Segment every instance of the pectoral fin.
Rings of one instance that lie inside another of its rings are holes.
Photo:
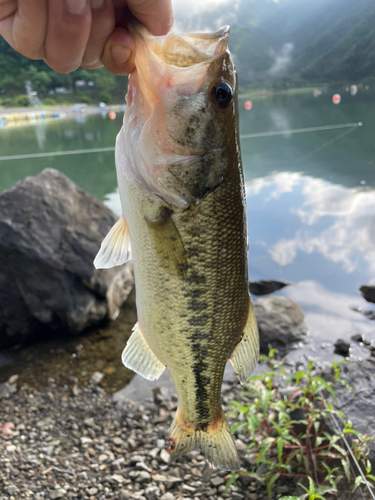
[[[122,354],[122,361],[125,366],[130,369],[149,380],[157,380],[161,375],[165,368],[165,367],[158,359],[149,347],[137,323],[133,328],[133,332]]]
[[[240,342],[236,347],[230,359],[233,367],[241,383],[243,385],[250,376],[258,361],[259,355],[259,336],[257,324],[252,303],[250,300],[250,304],[247,322],[243,334],[243,336]]]
[[[124,217],[122,215],[105,238],[102,243],[99,251],[94,261],[94,265],[96,269],[109,268],[123,264],[132,259],[130,240],[130,235],[128,227]]]
[[[155,247],[160,265],[170,274],[182,278],[186,276],[187,268],[187,261],[184,246],[181,237],[175,224],[171,216],[172,212],[164,206],[154,218],[145,218],[149,228],[154,247]]]

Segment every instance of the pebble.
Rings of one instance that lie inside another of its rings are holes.
[[[95,386],[99,384],[103,378],[104,376],[105,375],[99,372],[94,372],[90,378],[89,383],[90,385]]]
[[[51,500],[53,500],[57,499],[62,498],[66,495],[67,491],[65,489],[61,488],[62,489],[57,489],[49,492],[49,496]]]
[[[163,462],[167,464],[168,464],[170,460],[170,456],[168,452],[165,448],[163,448],[160,453],[160,457]]]
[[[38,500],[71,499],[100,500],[175,500],[182,497],[186,500],[262,500],[267,498],[266,489],[251,479],[243,477],[226,493],[227,471],[212,470],[199,451],[192,451],[172,465],[167,451],[169,430],[177,402],[166,398],[159,406],[149,401],[137,406],[129,402],[114,403],[108,396],[95,392],[90,388],[80,387],[80,398],[74,398],[69,386],[61,387],[52,382],[47,389],[39,392],[33,391],[25,386],[5,400],[0,400],[0,413],[3,421],[15,423],[13,435],[0,440],[0,456],[4,461],[0,465],[0,485],[9,500],[33,499]],[[240,452],[246,448],[247,437],[239,433],[236,438]],[[232,392],[235,399],[237,385],[227,381],[226,393]],[[162,412],[163,418],[158,420]]]
[[[211,480],[211,484],[216,487],[217,487],[224,484],[225,482],[224,478],[217,476],[218,477],[213,477]]]
[[[148,482],[151,478],[151,474],[149,472],[145,471],[141,471],[138,476],[137,478],[137,482],[141,483],[145,482]]]
[[[160,500],[175,500],[175,496],[172,493],[168,492],[166,493],[160,497]]]

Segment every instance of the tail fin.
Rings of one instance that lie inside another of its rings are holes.
[[[200,450],[207,460],[214,466],[221,469],[233,471],[239,470],[241,466],[236,447],[228,425],[222,413],[217,421],[207,426],[207,429],[203,430],[194,424],[188,424],[184,421],[182,425],[182,420],[178,410],[177,414],[172,424],[170,441],[171,443],[171,461],[188,452],[194,450]]]

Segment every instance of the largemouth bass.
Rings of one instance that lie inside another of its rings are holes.
[[[174,35],[153,38],[142,26],[134,25],[130,29],[136,45],[135,64],[136,70],[130,75],[124,124],[116,141],[116,167],[123,214],[104,240],[95,262],[97,268],[106,268],[122,264],[133,257],[138,321],[122,355],[124,365],[150,380],[156,380],[168,366],[178,394],[179,405],[171,430],[171,459],[194,449],[199,449],[213,465],[223,469],[238,470],[240,465],[236,448],[220,404],[220,393],[225,365],[229,358],[242,384],[249,377],[257,362],[259,347],[258,331],[248,288],[247,253],[247,225],[244,186],[239,143],[236,72],[227,47],[229,28],[225,27],[214,33]]]

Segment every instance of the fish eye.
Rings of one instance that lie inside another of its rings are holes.
[[[218,107],[222,109],[227,108],[232,101],[233,93],[231,86],[227,83],[223,81],[215,83],[211,90],[211,99]]]

